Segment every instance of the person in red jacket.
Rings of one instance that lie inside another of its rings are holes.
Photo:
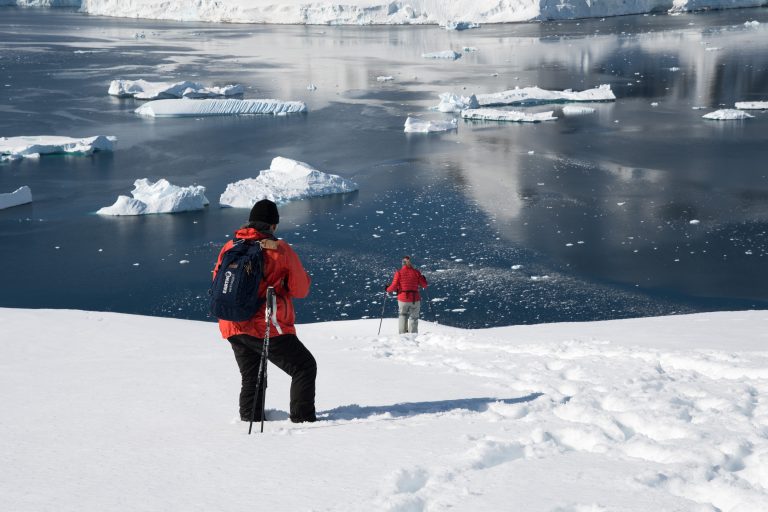
[[[420,271],[414,267],[409,256],[403,256],[403,267],[395,272],[392,282],[386,288],[386,292],[397,292],[397,297],[399,309],[399,333],[418,333],[418,321],[420,310],[420,298],[419,288],[427,288],[427,281]]]
[[[290,392],[290,418],[292,422],[312,422],[316,420],[315,407],[315,384],[317,369],[315,358],[296,336],[295,315],[292,299],[307,297],[311,281],[298,256],[287,242],[275,239],[274,234],[279,222],[279,214],[275,203],[265,199],[256,203],[250,212],[249,222],[234,233],[236,238],[259,241],[263,249],[264,261],[263,276],[258,292],[260,297],[265,297],[267,287],[274,286],[276,297],[276,322],[271,325],[268,360],[292,377]],[[256,392],[258,373],[266,329],[265,319],[265,303],[248,321],[237,322],[218,319],[222,336],[230,342],[242,377],[239,405],[240,417],[242,421],[250,421],[254,403],[256,399],[256,421],[260,421],[264,394],[263,388]],[[234,243],[231,239],[221,249],[214,271],[214,277],[221,264],[223,255]]]

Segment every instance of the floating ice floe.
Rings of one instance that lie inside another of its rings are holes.
[[[447,21],[444,26],[445,30],[461,31],[480,27],[480,24],[474,22],[464,21]]]
[[[575,91],[568,89],[561,91],[546,90],[536,87],[517,88],[497,93],[487,94],[476,94],[480,106],[486,106],[507,105],[529,103],[581,102],[614,101],[616,98],[609,84],[604,84],[595,88],[582,91]]]
[[[455,60],[460,58],[461,54],[451,50],[447,50],[447,51],[424,53],[421,54],[422,58],[431,59],[438,59]]]
[[[744,26],[750,28],[755,28],[760,26],[760,22],[759,22],[755,20],[751,20],[753,21],[748,21],[744,23]]]
[[[405,123],[404,131],[407,133],[424,133],[449,131],[457,129],[458,123],[458,119],[453,119],[449,121],[421,120],[416,118],[408,117]]]
[[[736,102],[735,105],[736,109],[745,110],[768,110],[768,101],[755,101],[753,102]]]
[[[461,112],[462,119],[477,120],[499,121],[516,122],[539,122],[544,121],[555,120],[558,118],[553,116],[554,111],[535,113],[531,113],[516,111],[508,111],[496,109],[484,108],[478,109],[468,109]]]
[[[31,189],[27,186],[22,186],[13,192],[7,193],[0,193],[0,210],[26,204],[32,202],[32,198]]]
[[[267,115],[283,115],[307,112],[306,103],[299,101],[284,101],[273,99],[203,99],[199,100],[187,99],[176,100],[168,99],[151,101],[137,108],[134,112],[140,115],[150,117],[191,117],[262,114]]]
[[[101,208],[96,213],[102,215],[126,216],[162,213],[172,213],[203,209],[209,202],[205,195],[205,187],[198,186],[179,187],[162,178],[154,183],[147,179],[137,179],[134,183],[134,189],[131,193],[133,197],[120,195],[112,206]]]
[[[256,178],[245,179],[228,185],[220,198],[220,205],[224,207],[250,208],[258,201],[262,199],[268,199],[278,204],[312,197],[351,192],[359,189],[357,184],[340,176],[319,171],[306,163],[282,157],[277,157],[272,160],[269,170],[262,170]]]
[[[705,119],[714,120],[741,120],[755,117],[741,110],[733,109],[721,109],[701,116]]]
[[[438,111],[448,113],[457,113],[467,109],[476,109],[480,107],[477,99],[474,94],[468,97],[449,93],[443,93],[439,95],[440,99],[440,103],[434,108]]]
[[[121,97],[133,97],[137,99],[148,100],[167,98],[197,98],[226,97],[240,95],[244,93],[242,85],[232,85],[208,87],[196,82],[184,81],[172,83],[162,82],[152,82],[141,80],[112,80],[108,91],[110,95]]]
[[[23,158],[37,158],[43,154],[57,154],[66,153],[87,155],[97,151],[112,151],[117,140],[115,136],[98,136],[82,138],[74,138],[59,136],[20,136],[16,137],[0,137],[0,160],[15,160]]]
[[[377,76],[376,80],[379,82],[383,82],[392,81],[394,80],[394,77],[390,76]]]
[[[577,106],[567,105],[562,108],[563,115],[567,116],[571,116],[586,115],[594,113],[596,109],[589,107],[581,106]]]

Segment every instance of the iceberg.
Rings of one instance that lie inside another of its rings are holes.
[[[96,213],[102,215],[125,216],[161,213],[172,213],[202,209],[210,203],[205,196],[205,186],[195,186],[181,187],[173,185],[163,178],[153,183],[147,179],[137,179],[134,183],[134,189],[131,193],[133,198],[121,194],[113,205],[99,209]]]
[[[272,160],[269,170],[262,170],[256,178],[245,179],[228,185],[219,200],[221,207],[250,208],[258,201],[262,199],[268,199],[278,204],[319,196],[350,192],[358,190],[358,185],[352,181],[333,174],[322,172],[303,162],[282,157],[277,157]]]
[[[701,116],[705,119],[714,120],[741,120],[755,117],[741,110],[733,109],[721,109]]]
[[[451,93],[443,93],[439,95],[440,99],[440,103],[434,108],[439,111],[446,113],[457,113],[467,109],[476,109],[480,107],[477,97],[474,94],[468,97],[456,95]]]
[[[404,131],[407,133],[420,133],[441,132],[453,130],[457,129],[458,123],[457,119],[453,119],[449,121],[426,121],[415,118],[408,117],[405,123]]]
[[[460,58],[461,54],[451,50],[447,50],[447,51],[424,53],[421,54],[422,58],[431,59],[436,59],[455,60]]]
[[[148,100],[163,98],[200,98],[236,96],[244,94],[244,88],[240,85],[232,85],[208,87],[195,82],[185,81],[172,83],[160,82],[152,82],[141,80],[112,80],[107,94],[119,97],[133,97],[137,99]]]
[[[581,106],[577,106],[567,105],[562,108],[562,113],[566,116],[570,116],[585,115],[594,113],[596,109],[589,107]]]
[[[138,114],[147,117],[191,117],[262,114],[269,115],[283,115],[306,112],[307,108],[304,102],[298,101],[284,101],[273,99],[203,99],[199,100],[187,99],[167,99],[151,101],[142,105],[134,111]]]
[[[0,160],[15,160],[23,158],[36,158],[43,154],[54,154],[69,153],[89,155],[97,151],[112,151],[117,140],[115,136],[97,136],[82,138],[74,138],[59,136],[20,136],[16,137],[0,137]]]
[[[534,113],[529,113],[517,111],[508,111],[496,109],[482,108],[478,109],[468,109],[461,112],[462,119],[475,120],[504,121],[513,122],[537,122],[555,120],[558,118],[553,116],[553,111]]]
[[[476,94],[480,106],[491,106],[536,103],[581,102],[615,101],[616,98],[609,84],[604,84],[595,88],[582,91],[573,91],[569,89],[558,91],[547,90],[536,87],[517,88],[497,93],[487,94]]]
[[[7,193],[0,193],[0,210],[9,208],[33,202],[32,199],[31,189],[27,186],[22,186],[13,192]]]
[[[376,80],[379,82],[384,82],[393,81],[395,77],[391,76],[377,76]]]
[[[735,105],[736,109],[745,110],[768,110],[768,101],[754,101],[752,102],[736,102]]]
[[[453,31],[459,31],[471,29],[480,27],[481,26],[477,23],[465,21],[448,21],[443,25],[446,30]]]

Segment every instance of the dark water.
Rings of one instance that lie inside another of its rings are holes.
[[[672,16],[636,16],[562,23],[499,25],[455,33],[432,27],[309,27],[175,23],[90,17],[67,11],[0,8],[0,136],[59,134],[68,136],[117,135],[117,151],[0,164],[0,193],[29,184],[35,200],[33,204],[0,211],[0,306],[90,309],[204,319],[210,271],[221,243],[247,218],[247,210],[218,208],[218,199],[228,183],[254,176],[276,156],[295,158],[359,182],[360,192],[287,204],[281,208],[280,234],[295,247],[315,280],[310,297],[298,303],[299,322],[379,316],[383,289],[404,253],[411,254],[431,282],[426,318],[457,326],[476,327],[553,321],[606,319],[699,311],[767,307],[768,193],[768,112],[742,122],[706,122],[700,115],[736,101],[768,100],[768,8]],[[429,110],[441,92],[495,92],[518,86],[583,89],[610,83],[619,100],[595,105],[596,114],[564,118],[537,125],[461,122],[457,132],[433,135],[402,133],[405,117],[450,118]],[[219,85],[238,82],[249,88],[245,96],[305,100],[311,112],[304,116],[149,120],[132,114],[140,102],[108,97],[109,80],[115,79],[192,80]],[[203,212],[115,218],[92,214],[130,191],[136,178],[205,185],[212,206]],[[427,61],[421,52],[477,47],[455,62]],[[394,83],[377,83],[377,75],[394,75]],[[749,19],[762,22],[758,27],[743,26]]]

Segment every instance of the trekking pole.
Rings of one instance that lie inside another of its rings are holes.
[[[257,383],[248,434],[251,435],[259,394],[261,395],[261,434],[264,430],[265,405],[267,381],[267,372],[270,330],[270,322],[272,311],[274,296],[274,287],[268,287],[266,296],[265,313],[265,319],[266,325],[262,353],[259,367]]]
[[[385,292],[385,298],[383,302],[382,310],[379,328],[377,336],[378,335],[380,335],[380,333],[383,321],[385,305],[388,297],[388,293]]]

